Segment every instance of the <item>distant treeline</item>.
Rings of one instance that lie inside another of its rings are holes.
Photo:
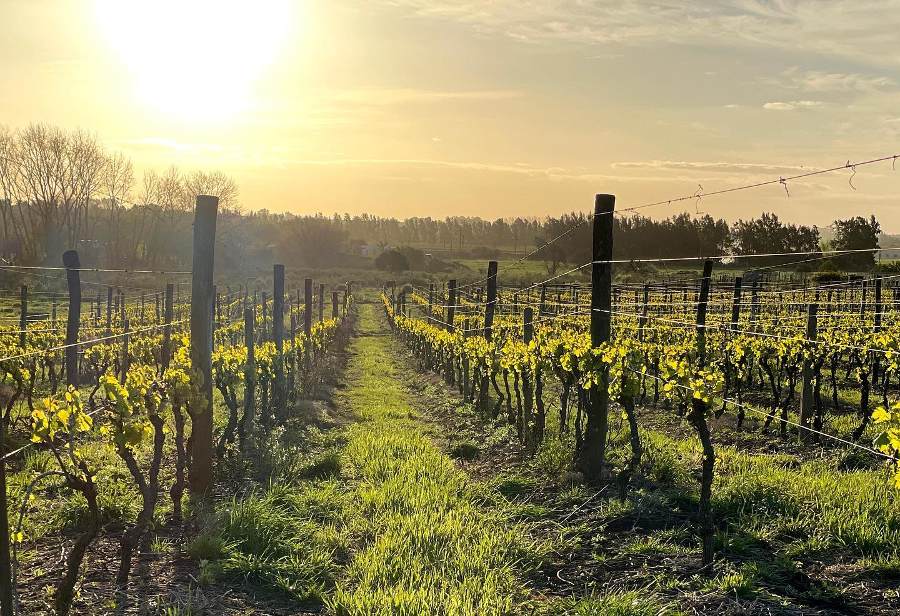
[[[349,266],[371,267],[375,258],[388,249],[408,247],[411,268],[430,267],[458,258],[519,258],[530,253],[553,270],[561,263],[584,263],[591,259],[591,222],[584,212],[540,219],[523,218],[486,220],[478,217],[408,218],[403,220],[367,215],[299,215],[240,211],[236,182],[220,172],[183,172],[174,167],[163,173],[145,172],[138,183],[129,160],[120,153],[108,153],[92,134],[42,125],[32,125],[15,131],[0,126],[0,256],[13,263],[59,265],[63,250],[75,247],[82,253],[82,263],[91,266],[125,268],[190,268],[193,207],[196,194],[211,194],[220,198],[216,256],[220,267],[230,270],[269,268],[275,260],[313,268]],[[614,218],[614,257],[623,259],[707,256],[726,254],[814,252],[820,249],[820,231],[814,226],[783,224],[773,213],[729,225],[725,220],[682,213],[660,221],[642,216]],[[880,230],[877,220],[858,217],[833,223],[832,249],[855,249],[876,247]],[[831,261],[825,266],[864,270],[875,264],[871,252]],[[823,263],[817,260],[810,268],[820,269]],[[560,235],[561,239],[536,250]],[[771,262],[790,260],[776,257]]]

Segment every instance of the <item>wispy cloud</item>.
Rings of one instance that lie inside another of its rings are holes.
[[[781,101],[767,102],[763,104],[763,109],[775,111],[790,111],[812,109],[824,105],[823,101],[805,100],[786,101]]]
[[[551,167],[541,167],[529,165],[524,163],[504,164],[474,161],[457,161],[433,159],[398,158],[335,158],[333,159],[293,159],[282,161],[287,164],[300,166],[393,167],[422,168],[438,168],[474,172],[513,174],[537,179],[582,181],[589,182],[658,182],[693,181],[693,178],[656,175],[631,176],[596,172],[579,168]]]
[[[891,77],[857,73],[830,72],[815,70],[802,70],[793,66],[782,73],[782,80],[785,86],[808,92],[826,92],[859,93],[881,92],[896,89],[897,84]]]
[[[407,88],[391,89],[377,88],[363,89],[339,91],[334,96],[335,102],[365,105],[385,106],[394,105],[439,103],[453,101],[500,101],[523,97],[523,92],[512,90],[449,91],[426,90]]]
[[[649,160],[647,161],[634,161],[616,162],[611,165],[614,169],[661,169],[703,171],[754,173],[769,173],[776,174],[788,171],[802,171],[808,169],[802,166],[792,165],[777,165],[757,163],[739,163],[719,161],[681,161],[659,160]]]
[[[884,18],[900,9],[900,0],[836,0],[828,3],[817,0],[725,0],[717,2],[684,3],[673,0],[598,0],[591,2],[580,0],[495,0],[489,4],[479,0],[382,0],[383,4],[403,8],[422,16],[451,19],[468,24],[480,31],[492,34],[500,33],[521,41],[536,42],[555,40],[586,43],[654,44],[658,42],[736,46],[774,47],[791,52],[810,52],[861,59],[876,64],[900,65],[900,52],[896,45],[896,21]]]

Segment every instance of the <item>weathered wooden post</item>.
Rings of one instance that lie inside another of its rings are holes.
[[[289,368],[289,373],[287,391],[288,395],[292,401],[296,399],[296,389],[297,355],[296,348],[297,316],[293,309],[290,316],[290,328],[289,337],[291,344],[291,348]]]
[[[709,565],[713,562],[715,529],[713,523],[711,505],[711,493],[714,474],[715,454],[706,417],[707,403],[696,398],[692,398],[687,416],[688,421],[697,432],[703,449],[703,456],[701,466],[701,486],[699,506],[699,520],[702,543],[704,565]],[[707,259],[704,263],[703,275],[697,305],[696,328],[697,364],[700,369],[706,365],[706,317],[708,304],[710,281],[713,263]]]
[[[213,284],[212,291],[213,299],[210,314],[211,339],[212,351],[215,352],[216,346],[216,333],[218,326],[218,320],[217,307],[218,297],[217,286]]]
[[[613,216],[615,205],[615,195],[597,194],[595,200],[592,240],[592,263],[590,332],[592,347],[597,348],[609,340],[611,331],[612,287]],[[601,369],[599,383],[588,391],[589,401],[586,411],[587,420],[583,439],[576,453],[577,466],[589,481],[597,481],[603,478],[608,427],[608,408],[609,404],[608,385],[608,370]]]
[[[319,286],[318,301],[318,317],[319,322],[324,321],[324,306],[325,284],[321,282]]]
[[[255,312],[252,307],[244,308],[244,336],[247,349],[247,360],[245,365],[244,414],[238,427],[238,434],[239,448],[242,452],[246,450],[246,438],[248,431],[252,426],[255,402],[256,375],[255,358]]]
[[[213,424],[212,335],[211,317],[213,305],[214,254],[218,197],[201,195],[196,198],[196,205],[193,232],[192,288],[190,313],[191,357],[193,372],[198,393],[189,409],[192,421],[192,452],[189,473],[189,491],[196,497],[203,497],[207,495],[212,484],[213,458]]]
[[[283,264],[274,264],[273,270],[272,336],[276,347],[276,355],[274,365],[275,376],[274,387],[274,412],[276,417],[280,418],[284,417],[286,403],[285,390],[284,363],[284,279],[285,268]]]
[[[267,294],[264,290],[261,294],[262,320],[262,327],[263,331],[261,336],[261,340],[264,341],[269,338],[267,330],[268,326],[268,298]]]
[[[304,330],[305,340],[303,356],[304,366],[304,373],[303,377],[304,386],[304,390],[308,390],[310,383],[312,357],[311,348],[312,311],[313,291],[313,280],[307,277],[304,281],[304,291],[305,295],[304,300]]]
[[[814,395],[812,361],[811,357],[805,354],[802,365],[802,379],[799,422],[801,427],[798,434],[800,441],[808,441],[813,434],[809,429],[813,420]],[[817,338],[817,319],[818,303],[810,303],[807,308],[806,340],[813,343]]]
[[[867,292],[868,288],[867,280],[864,277],[861,281],[860,317],[864,320],[866,315]]]
[[[312,319],[313,282],[312,278],[306,278],[304,281],[304,289],[305,293],[304,302],[304,333],[308,339],[311,335]]]
[[[875,279],[874,284],[875,287],[874,292],[874,306],[875,310],[874,321],[874,326],[876,331],[880,330],[882,323],[884,309],[882,295],[882,290],[883,282],[882,278],[879,274]]]
[[[638,341],[643,343],[645,328],[648,320],[649,300],[649,295],[650,285],[645,283],[643,290],[643,299],[641,315],[639,322]]]
[[[20,289],[20,302],[19,339],[20,347],[24,350],[27,344],[26,334],[27,328],[28,298],[28,292],[27,285],[22,285]]]
[[[120,379],[120,383],[123,385],[125,384],[130,362],[129,353],[129,337],[130,328],[129,319],[126,318],[123,322],[123,328],[124,334],[122,337],[122,352]]]
[[[163,372],[169,367],[172,355],[171,338],[171,324],[173,320],[174,308],[174,285],[170,283],[166,285],[165,293],[164,320],[165,325],[163,329],[162,368]]]
[[[453,324],[455,316],[455,306],[457,299],[457,288],[456,290],[457,281],[454,279],[448,281],[447,288],[447,301],[445,323],[446,330],[453,332]]]
[[[758,319],[760,306],[758,292],[758,282],[754,279],[751,292],[751,312],[750,317],[751,325],[751,329],[755,330],[755,327]]]
[[[339,295],[338,291],[332,291],[332,319],[337,319],[339,316]]]
[[[485,303],[484,324],[483,334],[486,341],[490,342],[492,339],[493,327],[493,322],[497,301],[497,276],[498,262],[493,260],[489,261],[487,273],[487,298]],[[489,385],[489,376],[486,371],[481,376],[479,405],[483,413],[488,410],[489,397],[488,393]]]
[[[78,363],[78,350],[77,345],[79,332],[81,312],[80,259],[76,250],[68,250],[63,255],[63,263],[66,269],[68,292],[68,312],[65,345],[65,358],[67,385],[71,385],[77,388],[79,384]]]
[[[734,280],[731,319],[731,327],[732,331],[738,330],[741,307],[742,283],[742,277],[738,276]]]
[[[520,439],[525,443],[529,452],[533,453],[542,436],[537,434],[538,430],[537,422],[532,421],[534,406],[534,391],[532,386],[530,370],[526,369],[522,371],[522,387],[523,395],[522,416],[519,420],[518,430]],[[533,338],[533,312],[530,307],[526,307],[523,312],[523,341],[527,346]],[[539,426],[542,433],[543,426]]]

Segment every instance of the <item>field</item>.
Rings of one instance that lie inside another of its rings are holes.
[[[473,261],[459,286],[428,276],[380,286],[318,283],[276,266],[271,286],[255,291],[224,281],[207,289],[210,312],[193,312],[188,291],[171,288],[128,296],[85,290],[76,345],[68,344],[69,294],[32,289],[23,340],[20,297],[10,290],[3,307],[4,490],[17,613],[264,614],[888,614],[900,607],[900,513],[895,475],[897,366],[900,329],[892,277],[814,283],[797,276],[767,276],[740,288],[733,271],[656,270],[641,283],[625,266],[609,283],[599,308],[591,308],[596,286],[584,268],[564,282],[534,264],[501,263],[497,278]],[[213,328],[211,347],[191,344],[197,323]],[[598,343],[591,339],[600,320],[611,332]],[[204,394],[202,366],[208,360],[211,394]],[[75,357],[77,380],[65,364]]]

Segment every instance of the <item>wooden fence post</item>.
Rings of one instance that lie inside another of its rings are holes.
[[[81,310],[80,262],[78,252],[70,249],[63,254],[63,263],[66,269],[68,292],[69,299],[67,325],[65,344],[65,358],[67,385],[71,385],[77,388],[79,384],[78,363],[78,350],[77,345],[79,333]]]
[[[312,355],[310,347],[312,324],[313,280],[310,278],[304,278],[304,330],[305,342],[303,350],[303,365],[302,384],[304,391],[308,391],[311,383],[311,379]]]
[[[112,324],[112,306],[113,290],[111,286],[107,286],[107,290],[106,313],[106,329],[107,335],[111,334]]]
[[[332,318],[336,320],[339,316],[339,295],[338,291],[332,291]]]
[[[20,317],[19,324],[20,328],[19,337],[20,347],[24,350],[27,343],[26,336],[27,324],[28,302],[28,292],[27,285],[22,285],[20,291]]]
[[[269,338],[267,330],[268,328],[268,295],[264,290],[261,294],[262,320],[262,327],[263,331],[261,336],[261,340],[265,341]]]
[[[803,428],[809,428],[813,420],[814,390],[812,383],[813,374],[812,367],[812,359],[805,356],[802,365],[802,379],[799,422],[801,426],[798,437],[802,441],[809,441],[813,434]],[[807,341],[815,341],[817,337],[817,319],[818,303],[810,303],[807,308],[807,316],[806,337]]]
[[[881,327],[884,310],[882,296],[882,287],[883,283],[882,278],[879,274],[875,279],[874,284],[875,287],[874,292],[874,307],[875,311],[874,320],[874,326],[876,331],[880,329]]]
[[[311,334],[312,320],[313,281],[310,277],[304,280],[304,289],[305,293],[304,302],[304,334],[309,338]]]
[[[276,348],[276,356],[274,364],[275,377],[274,386],[274,408],[275,416],[280,418],[284,417],[286,403],[285,392],[284,363],[283,357],[284,345],[284,276],[285,270],[283,264],[274,264],[273,269],[273,293],[272,316],[272,334]]]
[[[867,298],[867,294],[868,286],[867,281],[864,277],[861,281],[861,289],[860,310],[860,314],[861,320],[865,318]]]
[[[531,380],[530,370],[526,369],[522,371],[522,385],[523,397],[522,416],[519,420],[518,430],[520,439],[525,443],[528,450],[531,454],[539,443],[537,431],[532,429],[532,419],[534,408],[534,393]],[[523,312],[523,341],[527,346],[533,338],[533,312],[531,307],[526,307]]]
[[[165,295],[164,316],[165,325],[163,329],[163,345],[162,366],[163,372],[169,367],[171,360],[172,353],[171,342],[171,324],[173,319],[174,301],[174,285],[170,283],[166,285]]]
[[[120,383],[124,385],[125,384],[130,362],[129,353],[129,338],[130,326],[129,320],[127,317],[123,322],[123,328],[124,334],[122,337],[122,357],[121,362]]]
[[[456,290],[457,281],[453,279],[448,281],[447,286],[447,300],[445,328],[449,331],[453,332],[453,323],[455,316],[455,306],[457,299],[457,288]]]
[[[497,301],[497,276],[498,262],[493,260],[489,261],[487,273],[487,297],[484,309],[484,327],[483,334],[486,341],[490,342],[492,339],[492,327]],[[489,376],[486,371],[481,376],[479,406],[483,412],[487,411],[489,399],[488,391],[489,385]]]
[[[740,316],[741,306],[742,284],[742,277],[738,276],[734,280],[731,319],[731,328],[733,331],[738,329]]]
[[[213,458],[213,399],[211,322],[213,294],[214,254],[218,197],[201,195],[196,198],[195,217],[193,227],[193,256],[191,306],[190,310],[191,360],[198,393],[190,410],[192,422],[192,453],[189,472],[189,492],[196,497],[206,496],[212,484]]]
[[[758,282],[754,280],[751,293],[751,313],[750,317],[751,325],[751,329],[755,329],[759,314],[759,309],[760,307],[758,293]]]
[[[238,434],[239,448],[242,452],[246,450],[246,438],[248,430],[252,427],[252,419],[254,411],[255,401],[256,374],[255,357],[255,310],[251,307],[246,307],[244,311],[244,336],[247,349],[247,360],[245,366],[244,415],[238,427]]]
[[[713,525],[711,503],[711,491],[714,474],[715,455],[706,418],[707,403],[695,398],[690,401],[690,409],[687,415],[688,421],[697,432],[703,449],[703,456],[701,466],[701,487],[698,513],[704,565],[709,565],[713,562],[715,529]],[[706,365],[706,317],[708,305],[710,284],[713,262],[708,259],[704,263],[704,269],[697,304],[696,326],[697,362],[700,369]]]
[[[638,341],[643,343],[644,335],[644,331],[648,320],[649,300],[649,294],[650,286],[649,284],[645,284],[643,289],[642,308],[641,316],[639,322]]]
[[[216,346],[216,333],[218,326],[218,312],[217,308],[218,298],[217,286],[213,284],[212,293],[213,298],[210,313],[210,318],[211,336],[210,334],[212,352],[215,352]]]
[[[318,312],[319,322],[322,322],[324,319],[324,304],[325,284],[321,282],[319,286],[318,301]]]
[[[613,217],[615,205],[615,195],[597,194],[595,200],[592,239],[592,266],[590,330],[592,347],[596,348],[609,340],[611,331],[612,287]],[[605,461],[608,421],[609,396],[608,391],[609,370],[601,369],[599,383],[588,391],[589,402],[586,411],[587,421],[581,445],[576,452],[577,465],[588,481],[597,481],[602,479]]]

